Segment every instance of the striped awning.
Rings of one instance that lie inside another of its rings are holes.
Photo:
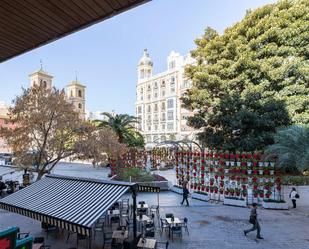
[[[128,191],[130,187],[134,187],[135,183],[127,183],[111,181],[104,181],[80,178],[52,175],[47,175],[45,178],[0,200],[0,208],[26,216],[70,231],[89,236],[91,236],[91,230],[93,225],[99,217]]]

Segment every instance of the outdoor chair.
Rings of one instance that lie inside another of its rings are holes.
[[[172,242],[173,240],[174,235],[179,235],[177,236],[182,237],[182,227],[177,225],[176,226],[172,226],[170,230],[171,230]]]
[[[169,229],[169,225],[165,219],[161,218],[160,217],[160,221],[161,235],[162,235],[164,229]]]
[[[159,206],[155,205],[152,205],[150,208],[150,212],[153,214],[157,214],[158,216],[159,212]]]
[[[113,241],[112,236],[112,232],[104,232],[103,235],[103,248],[105,248],[105,245],[109,245],[111,246]]]
[[[166,213],[165,217],[168,218],[173,218],[175,216],[171,213]]]
[[[181,226],[184,228],[188,235],[189,235],[188,224],[188,218],[185,217],[184,219],[181,219]]]
[[[155,237],[155,228],[154,223],[149,223],[145,224],[145,230],[144,232],[146,237],[153,237],[151,238]]]
[[[168,249],[169,243],[168,241],[157,241],[156,245],[156,249]]]

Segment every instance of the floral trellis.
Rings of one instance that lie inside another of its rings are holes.
[[[147,154],[145,150],[133,149],[131,149],[125,153],[118,161],[118,165],[122,166],[119,168],[117,168],[117,163],[115,159],[111,159],[110,162],[111,170],[111,174],[113,175],[117,174],[120,169],[122,168],[126,168],[137,167],[144,168],[146,167],[147,159]]]
[[[176,174],[178,186],[182,186],[184,181],[188,182],[191,189],[195,191],[202,192],[210,194],[212,198],[220,200],[225,197],[242,198],[247,198],[249,189],[252,194],[252,198],[263,199],[281,199],[281,179],[279,171],[276,171],[274,161],[262,161],[262,154],[258,153],[237,152],[235,153],[210,151],[205,153],[193,152],[176,152]]]
[[[175,165],[175,150],[171,148],[168,148],[163,147],[159,148],[154,148],[151,152],[151,159],[152,167],[155,168],[159,166],[162,167],[167,166],[171,166]]]

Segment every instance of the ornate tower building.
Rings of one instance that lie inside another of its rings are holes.
[[[66,93],[68,101],[74,105],[75,111],[79,113],[80,117],[80,118],[85,119],[85,88],[87,88],[83,85],[77,80],[77,79],[73,81],[66,86]]]
[[[42,84],[47,88],[52,88],[52,82],[53,76],[49,75],[47,72],[43,71],[42,67],[37,71],[29,75],[30,79],[30,86],[33,87],[35,85]]]
[[[138,67],[138,81],[142,81],[146,80],[152,76],[153,68],[153,64],[148,52],[147,53],[147,49],[144,49],[142,57],[139,62]]]

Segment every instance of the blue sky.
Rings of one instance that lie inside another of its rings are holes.
[[[195,47],[194,40],[202,35],[205,28],[209,25],[221,33],[228,27],[241,20],[244,16],[247,9],[253,9],[268,3],[276,2],[272,0],[154,0],[150,2],[116,16],[86,29],[0,64],[0,80],[1,86],[0,99],[10,104],[15,95],[21,94],[21,87],[29,87],[28,75],[40,68],[40,58],[43,62],[43,69],[54,76],[54,85],[58,88],[62,88],[69,82],[75,78],[75,71],[77,71],[78,79],[87,86],[86,93],[86,109],[94,111],[110,111],[114,110],[118,113],[134,113],[135,91],[137,75],[137,64],[143,49],[147,47],[154,64],[154,74],[166,69],[166,57],[172,50],[185,54]]]

